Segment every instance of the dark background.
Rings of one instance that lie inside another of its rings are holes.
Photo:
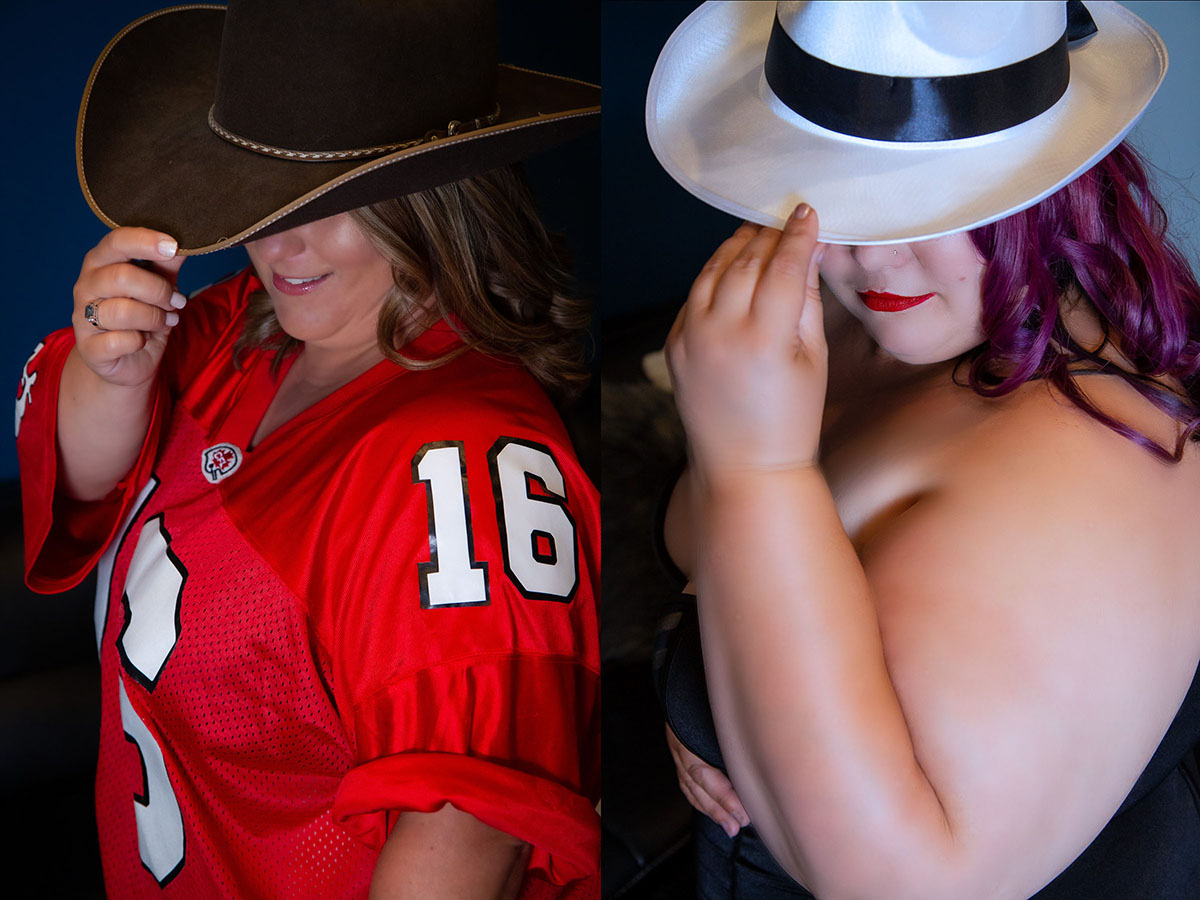
[[[104,0],[100,2],[20,3],[0,3],[0,84],[0,122],[5,123],[0,152],[0,206],[3,210],[4,327],[0,329],[0,373],[15,397],[21,366],[43,336],[70,323],[73,287],[84,254],[108,231],[87,206],[78,183],[74,153],[76,119],[84,85],[95,61],[112,37],[136,18],[170,4],[147,0]],[[500,61],[599,83],[600,1],[551,3],[534,0],[499,0]],[[593,134],[532,158],[525,164],[548,227],[567,236],[582,291],[594,299],[600,276],[599,136]],[[188,259],[180,272],[179,287],[188,294],[248,265],[244,249],[235,248]],[[15,449],[12,439],[0,440],[0,480],[17,477]]]

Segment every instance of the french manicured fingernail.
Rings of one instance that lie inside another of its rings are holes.
[[[179,315],[175,312],[167,312],[165,316],[165,322],[168,327],[172,327],[179,322]]]
[[[811,207],[806,203],[802,203],[797,206],[793,213],[793,218],[798,220],[803,219],[809,214]]]
[[[727,834],[731,838],[735,837],[739,828],[735,823],[727,821],[722,824],[723,829]]]
[[[170,299],[170,305],[177,309],[181,309],[185,307],[187,302],[187,298],[179,292],[173,292]]]
[[[177,245],[176,241],[169,239],[160,239],[157,244],[158,251],[161,256],[169,259],[175,257],[177,250]]]

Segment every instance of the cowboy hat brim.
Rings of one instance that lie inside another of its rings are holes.
[[[451,137],[438,138],[368,159],[317,162],[282,159],[240,147],[212,132],[207,118],[216,90],[218,53],[224,20],[224,6],[186,6],[162,10],[133,21],[110,42],[92,69],[81,104],[76,131],[77,170],[85,198],[97,216],[109,226],[137,225],[156,229],[176,237],[181,253],[197,254],[215,251],[388,198],[440,185],[513,162],[589,130],[598,124],[600,88],[592,84],[503,65],[498,67],[497,92],[500,114],[495,123]]]
[[[954,141],[903,144],[849,137],[806,122],[777,100],[762,81],[763,61],[776,5],[752,2],[709,3],[699,8],[680,25],[662,50],[647,92],[646,127],[651,147],[668,174],[702,201],[738,217],[780,229],[798,202],[808,202],[821,216],[821,241],[843,244],[881,244],[922,240],[981,226],[1036,204],[1098,162],[1128,133],[1156,91],[1167,69],[1167,52],[1160,38],[1145,22],[1115,2],[1087,2],[1099,32],[1070,50],[1070,85],[1056,105],[1028,122],[991,135]]]

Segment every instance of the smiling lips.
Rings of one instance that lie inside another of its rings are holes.
[[[297,278],[288,279],[277,273],[273,273],[273,286],[283,294],[292,295],[300,295],[310,292],[325,281],[330,276],[327,274],[319,277]]]
[[[877,312],[896,312],[915,307],[934,296],[933,292],[918,296],[905,296],[884,292],[866,291],[857,293],[867,308]]]

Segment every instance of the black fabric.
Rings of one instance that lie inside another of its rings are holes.
[[[1200,897],[1200,774],[1196,765],[1200,738],[1200,666],[1170,728],[1117,813],[1084,853],[1032,900],[1192,900]],[[664,621],[655,658],[655,680],[668,723],[687,748],[713,766],[724,768],[707,697],[696,605],[687,597]],[[774,860],[753,827],[744,828],[732,840],[709,818],[697,815],[696,837],[698,896],[705,900],[810,900],[812,895],[794,882]]]
[[[666,482],[669,487],[659,496],[653,533],[657,558],[664,571],[679,593],[677,599],[665,605],[656,636],[652,659],[654,686],[668,725],[684,745],[708,764],[723,770],[724,765],[708,701],[697,612],[694,598],[682,593],[687,579],[670,558],[664,539],[666,512],[673,489],[686,466],[686,459],[681,459]]]
[[[695,821],[697,900],[815,900],[814,895],[789,877],[777,864],[752,826],[743,827],[731,840],[717,823],[697,812]]]
[[[709,765],[724,770],[725,766],[717,739],[706,687],[697,609],[694,602],[685,597],[662,621],[657,638],[655,658],[655,683],[668,725],[684,745]]]
[[[842,134],[883,141],[908,142],[953,140],[998,132],[1030,120],[1053,106],[1065,92],[1070,78],[1067,31],[1046,50],[1013,64],[990,70],[954,76],[926,77],[887,76],[843,68],[809,54],[791,39],[776,16],[764,61],[764,77],[778,98],[800,116],[823,127]]]
[[[1069,0],[1066,4],[1067,20],[1067,36],[1069,42],[1074,43],[1097,33],[1098,29],[1091,15],[1082,0]]]

